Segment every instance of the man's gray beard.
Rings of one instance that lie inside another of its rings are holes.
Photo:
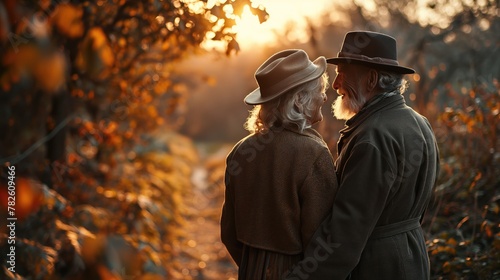
[[[348,120],[360,111],[366,101],[364,97],[360,98],[360,100],[355,99],[346,97],[338,96],[336,100],[332,103],[332,110],[333,114],[337,119],[342,120]]]

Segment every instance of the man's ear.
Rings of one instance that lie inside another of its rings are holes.
[[[371,92],[375,91],[378,81],[378,73],[376,70],[372,69],[368,70],[367,81],[368,90]]]

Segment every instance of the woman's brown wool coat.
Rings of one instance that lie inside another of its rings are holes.
[[[257,248],[292,255],[302,253],[311,236],[325,217],[330,213],[337,185],[332,156],[326,144],[315,130],[310,129],[300,132],[295,129],[275,127],[266,134],[252,134],[237,143],[227,158],[225,202],[222,209],[221,226],[221,238],[236,263],[240,265],[243,244]]]

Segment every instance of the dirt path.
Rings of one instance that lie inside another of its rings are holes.
[[[187,222],[184,228],[186,238],[180,242],[178,249],[180,250],[177,260],[179,261],[176,271],[175,279],[190,279],[237,280],[237,272],[236,267],[232,261],[224,246],[220,241],[219,224],[221,201],[221,190],[220,186],[209,186],[207,176],[209,175],[204,165],[194,168],[192,179],[194,187],[192,197],[187,199],[188,206],[188,214],[186,218]]]

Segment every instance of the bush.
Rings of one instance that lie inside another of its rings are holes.
[[[191,190],[190,178],[193,167],[198,161],[197,152],[189,139],[172,133],[163,138],[161,142],[136,148],[133,157],[120,160],[112,167],[101,163],[94,169],[90,167],[92,161],[76,166],[65,166],[65,176],[55,180],[54,190],[36,180],[21,178],[16,179],[17,193],[17,203],[16,213],[19,220],[16,226],[16,274],[2,269],[2,279],[23,279],[15,277],[26,277],[30,279],[108,279],[115,277],[152,277],[146,279],[166,279],[174,263],[175,246],[185,233],[179,230],[184,221],[185,197]],[[2,250],[5,252],[7,235],[3,231],[0,237]],[[4,254],[1,258],[4,269],[6,261]],[[27,207],[23,207],[20,201],[27,201]]]
[[[433,279],[500,279],[500,197],[500,86],[496,80],[493,88],[475,87],[466,94],[457,94],[450,85],[447,90],[455,102],[454,106],[445,108],[435,125],[441,156],[441,173],[435,192],[434,202],[427,213],[425,228],[428,232],[428,247]]]

